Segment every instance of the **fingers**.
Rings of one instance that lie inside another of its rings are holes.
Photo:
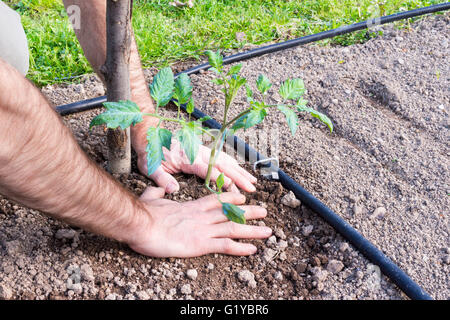
[[[217,163],[216,165],[220,171],[224,172],[225,175],[232,179],[237,186],[247,192],[252,192],[256,191],[256,189],[254,185],[243,175],[239,172],[236,168],[232,167],[231,168],[226,166],[221,163]]]
[[[159,187],[164,188],[165,192],[170,193],[171,193],[175,192],[179,190],[179,185],[175,178],[173,176],[168,173],[160,166],[150,177]]]
[[[240,224],[231,221],[212,225],[209,229],[211,237],[218,238],[246,239],[264,239],[270,237],[272,234],[272,230],[269,228],[264,226],[264,227]]]
[[[252,182],[255,181],[256,183],[256,178],[251,175],[238,165],[235,160],[228,156],[232,160],[227,160],[227,157],[219,158],[215,166],[227,176],[232,179],[237,186],[247,192],[252,192],[256,191],[256,189]]]
[[[240,206],[241,209],[245,211],[244,215],[246,220],[262,219],[267,216],[267,210],[259,206]],[[212,210],[205,213],[207,221],[212,224],[221,223],[229,221],[225,214],[223,212],[221,208],[217,208],[219,209]]]
[[[182,167],[182,171],[186,173],[190,173],[200,177],[201,178],[205,179],[207,175],[208,171],[208,163],[199,162],[197,163],[192,164],[194,165],[187,165]],[[212,181],[216,181],[221,173],[217,168],[213,167],[211,173],[211,179]],[[231,186],[233,182],[229,177],[225,176],[224,179],[224,187],[227,189]]]
[[[194,207],[203,211],[207,211],[219,208],[222,206],[215,193],[210,195],[190,202],[189,201],[189,205]],[[236,205],[240,205],[245,203],[245,196],[239,193],[231,192],[222,193],[219,197],[221,201],[224,202],[231,203]]]
[[[234,168],[234,169],[252,183],[256,183],[257,182],[257,178],[248,172],[248,171],[241,167],[235,159],[229,155],[225,153],[221,153],[219,156],[218,161],[227,165],[235,167]]]
[[[244,256],[255,254],[257,250],[256,246],[246,243],[237,242],[230,239],[212,239],[210,243],[210,253],[220,253],[229,255]]]
[[[144,201],[149,201],[163,198],[165,194],[165,192],[164,188],[152,187],[148,187],[141,196],[140,199]]]

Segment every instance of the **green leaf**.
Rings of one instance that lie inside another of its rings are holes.
[[[193,88],[189,77],[186,73],[182,73],[175,81],[174,91],[173,98],[177,99],[177,104],[182,105],[186,103],[190,100],[192,96],[192,92]]]
[[[193,113],[195,109],[194,100],[192,97],[187,104],[186,107],[186,111],[188,114],[192,114]]]
[[[306,106],[308,102],[309,101],[302,98],[300,98],[300,99],[297,103],[297,107],[306,107]]]
[[[228,75],[236,75],[240,72],[242,68],[242,64],[240,64],[232,66],[227,74]]]
[[[311,108],[297,105],[297,110],[301,112],[307,112],[311,114],[311,116],[312,116],[318,119],[322,122],[327,125],[331,133],[333,130],[333,125],[330,119],[324,114]]]
[[[204,116],[206,117],[203,117],[197,120],[200,122],[204,122],[208,120],[210,120],[213,118],[209,116]]]
[[[150,91],[152,98],[157,102],[157,107],[164,106],[168,104],[172,98],[174,89],[174,76],[172,71],[170,67],[166,67],[159,71],[157,75],[155,76],[153,81],[150,87]]]
[[[246,124],[248,114],[246,114],[237,119],[235,123],[233,124],[232,129],[232,130],[236,130],[235,131],[245,127],[245,122]]]
[[[160,128],[150,127],[147,132],[147,138],[148,144],[146,149],[147,155],[147,160],[148,174],[149,176],[154,173],[161,164],[161,160],[165,160],[163,152],[162,147],[166,147],[169,151],[171,144],[172,134],[169,130]]]
[[[210,80],[217,85],[223,85],[224,83],[224,81],[223,80],[218,78],[213,78],[215,79]]]
[[[263,108],[261,109],[254,109],[247,114],[247,118],[245,122],[244,128],[247,129],[258,124],[262,122],[267,114],[267,111]]]
[[[280,86],[279,91],[280,95],[286,100],[296,100],[300,99],[305,92],[305,88],[304,83],[302,79],[288,79]]]
[[[245,211],[238,207],[232,204],[228,203],[222,203],[222,210],[229,220],[240,224],[245,224],[246,222],[245,215]]]
[[[221,72],[223,67],[223,58],[221,54],[220,55],[220,50],[219,50],[216,52],[209,50],[205,52],[208,57],[209,63],[212,67],[217,69],[217,71]]]
[[[270,81],[265,75],[261,74],[258,78],[256,82],[258,90],[264,95],[265,95],[272,85]]]
[[[242,86],[246,84],[247,80],[244,78],[238,75],[234,75],[228,80],[227,81],[229,86],[228,90],[225,91],[226,96],[225,97],[225,104],[226,106],[230,106],[233,100]]]
[[[222,192],[222,188],[224,185],[224,175],[222,172],[217,179],[216,182],[217,188],[219,192]]]
[[[114,129],[118,127],[125,129],[131,126],[143,121],[143,117],[141,111],[135,102],[129,101],[110,102],[106,102],[103,104],[107,110],[107,111],[97,116],[92,120],[90,124],[90,129],[94,126],[99,125],[106,124],[108,128]]]
[[[251,103],[252,101],[253,103],[253,92],[249,86],[247,85],[245,85],[246,88],[247,102]]]
[[[182,129],[177,132],[176,137],[179,141],[185,153],[191,164],[193,164],[198,153],[199,148],[201,141],[197,135],[198,131],[197,124],[194,122],[190,122],[184,125],[183,125]]]
[[[285,116],[289,127],[293,136],[295,136],[299,123],[298,117],[296,113],[293,109],[286,106],[278,106],[278,108]]]

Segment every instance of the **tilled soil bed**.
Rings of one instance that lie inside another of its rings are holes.
[[[384,35],[360,45],[348,47],[327,47],[312,45],[292,49],[243,62],[243,73],[253,87],[258,73],[265,73],[277,88],[285,78],[299,77],[305,79],[310,105],[328,115],[335,125],[335,132],[331,135],[324,126],[308,116],[303,116],[295,138],[290,137],[289,130],[279,113],[270,114],[264,124],[241,135],[244,140],[259,134],[260,152],[280,157],[280,167],[374,243],[436,299],[450,299],[449,266],[450,262],[449,221],[449,104],[449,14],[427,18],[415,23],[408,29],[397,30],[391,26],[383,27]],[[404,295],[369,262],[314,213],[302,205],[292,209],[281,200],[288,193],[278,183],[260,180],[257,193],[247,195],[247,202],[267,207],[269,214],[265,221],[249,222],[270,226],[275,232],[271,239],[254,241],[259,251],[251,257],[232,257],[218,254],[190,259],[156,259],[137,255],[124,245],[64,224],[31,209],[22,207],[0,196],[0,299],[406,299]],[[65,117],[65,121],[87,154],[101,166],[106,167],[105,133],[101,128],[88,129],[90,121],[100,110]],[[87,76],[80,84],[46,87],[43,92],[53,104],[58,105],[105,94],[104,88],[95,76]],[[220,120],[222,113],[222,94],[212,82],[210,72],[192,77],[195,100],[201,110]],[[179,174],[181,191],[167,198],[185,202],[206,195],[198,178]],[[128,189],[138,195],[152,182],[138,173],[135,167],[129,177],[117,177]],[[280,102],[280,97],[273,90],[269,95],[270,102]],[[245,106],[245,100],[238,98],[235,115]],[[156,70],[147,70],[149,81]],[[170,107],[164,112],[174,113]]]

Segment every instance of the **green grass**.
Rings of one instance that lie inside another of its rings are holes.
[[[378,16],[435,4],[443,2],[438,0],[378,0],[374,1],[364,0],[316,0],[308,1],[262,0],[245,1],[237,0],[197,0],[193,9],[180,9],[169,6],[169,0],[151,1],[135,0],[133,19],[133,25],[144,67],[159,66],[190,58],[199,58],[206,49],[224,49],[239,48],[243,46],[236,38],[236,33],[245,32],[247,43],[258,44],[274,41],[281,41],[323,31]],[[32,58],[28,78],[40,86],[58,82],[73,82],[78,76],[92,71],[83,54],[68,20],[60,0],[12,0],[4,1],[21,14],[23,24],[27,34]],[[367,40],[366,31],[338,37],[325,43],[348,45]]]

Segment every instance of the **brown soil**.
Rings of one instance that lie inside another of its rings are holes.
[[[324,112],[333,120],[335,131],[332,135],[314,119],[304,115],[295,138],[290,137],[283,119],[276,113],[269,115],[264,125],[258,127],[260,133],[277,127],[281,168],[378,246],[436,299],[450,299],[449,271],[450,251],[448,220],[449,204],[449,125],[448,118],[450,78],[448,57],[449,15],[430,17],[413,24],[409,30],[397,30],[391,26],[383,27],[384,35],[365,44],[344,48],[313,45],[288,50],[244,62],[243,73],[252,85],[260,72],[268,75],[277,87],[285,78],[302,77],[305,81],[310,105]],[[0,298],[25,299],[350,299],[405,299],[404,295],[370,263],[349,245],[330,227],[303,205],[295,210],[280,203],[286,192],[277,182],[260,181],[257,193],[247,195],[248,203],[266,206],[270,215],[262,222],[275,230],[275,237],[267,241],[253,241],[260,250],[252,257],[233,257],[217,254],[191,259],[155,259],[137,255],[123,245],[66,225],[0,197]],[[88,129],[89,122],[99,110],[65,117],[65,121],[87,154],[105,168],[105,135],[101,128]],[[102,95],[105,91],[95,76],[88,76],[79,84],[43,88],[43,93],[56,105]],[[192,76],[197,107],[220,120],[221,93],[211,82],[211,73]],[[174,200],[185,201],[204,195],[200,179],[179,174],[182,191],[172,196]],[[135,167],[132,175],[119,178],[125,186],[138,195],[152,182],[139,174]],[[249,270],[256,281],[256,285],[239,279],[238,273]],[[199,275],[195,280],[187,278],[188,269],[195,269]],[[75,230],[61,240],[61,229]],[[246,104],[243,98],[237,102],[235,113]],[[385,213],[375,217],[374,210],[384,207]],[[240,136],[248,139],[256,131],[250,130]],[[276,92],[270,92],[270,100],[280,100]],[[150,79],[155,70],[146,72]]]

